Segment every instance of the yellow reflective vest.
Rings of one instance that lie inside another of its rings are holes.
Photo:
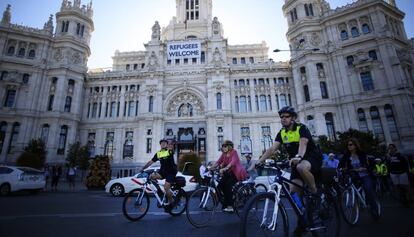
[[[157,152],[157,158],[160,159],[165,159],[169,157],[170,155],[170,151],[166,149],[164,149]]]
[[[299,123],[296,127],[296,130],[293,131],[291,130],[286,131],[286,128],[283,128],[281,131],[281,137],[284,144],[292,143],[295,142],[299,143],[300,139],[300,135],[299,131],[301,127],[301,126]]]
[[[388,174],[388,170],[386,165],[384,164],[376,164],[374,168],[376,174],[377,173],[378,175],[385,176]]]

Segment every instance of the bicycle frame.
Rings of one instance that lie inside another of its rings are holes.
[[[137,197],[138,200],[141,204],[142,199],[147,191],[153,193],[159,205],[162,205],[165,200],[165,196],[166,196],[164,191],[162,191],[163,195],[162,200],[161,198],[158,194],[159,184],[155,181],[149,178],[147,178],[147,181],[143,184],[139,182],[133,178],[132,181],[142,187],[143,191],[144,189],[145,191],[141,193],[139,197]]]

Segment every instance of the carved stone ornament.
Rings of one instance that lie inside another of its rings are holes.
[[[154,95],[154,93],[156,90],[156,85],[149,85],[151,86],[147,86],[147,89],[148,95]]]
[[[218,67],[222,65],[224,61],[222,60],[220,50],[216,47],[214,51],[213,56],[212,62],[214,65],[214,66]]]
[[[212,23],[213,36],[214,35],[219,35],[220,33],[220,22],[219,22],[217,17],[214,17]]]
[[[314,47],[315,45],[315,47],[320,45],[322,41],[318,33],[314,32],[315,33],[312,33],[310,42]]]
[[[224,86],[223,87],[223,82],[219,81],[220,82],[214,82],[213,85],[214,89],[215,88],[217,92],[221,92],[221,91]]]
[[[156,41],[160,40],[161,31],[159,30],[161,29],[159,24],[158,21],[155,21],[155,23],[152,28],[152,34],[151,39]]]
[[[71,62],[74,64],[80,64],[82,59],[81,55],[80,53],[75,51],[75,53],[74,51],[71,57]]]
[[[167,106],[167,112],[168,116],[174,117],[178,117],[178,116],[182,117],[197,116],[204,115],[204,106],[201,99],[196,95],[191,92],[187,91],[176,95],[171,99]]]
[[[155,70],[155,69],[158,65],[158,60],[156,55],[154,51],[152,51],[152,52],[149,59],[148,63],[150,71],[151,70]]]
[[[57,48],[54,53],[53,57],[56,62],[58,62],[62,61],[63,57],[63,53],[61,48]]]

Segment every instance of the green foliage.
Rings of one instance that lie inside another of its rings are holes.
[[[87,146],[81,146],[79,142],[74,143],[69,146],[68,154],[66,158],[67,164],[70,167],[75,167],[75,166],[82,170],[86,170],[88,169],[90,164],[89,161],[89,155]]]
[[[182,172],[184,168],[185,163],[190,162],[192,162],[192,165],[187,165],[185,173],[186,175],[190,175],[195,176],[196,180],[200,180],[201,178],[199,173],[199,169],[201,165],[201,159],[194,153],[188,153],[181,156],[180,156],[178,164],[178,170]]]
[[[342,133],[337,131],[338,140],[334,141],[329,141],[326,136],[319,136],[319,142],[322,152],[327,153],[331,152],[338,153],[343,153],[346,151],[347,141],[351,138],[355,138],[359,141],[360,145],[362,151],[369,155],[372,155],[376,157],[382,157],[386,154],[386,149],[385,145],[380,142],[371,132],[366,133],[354,129],[350,129]]]
[[[32,139],[24,149],[24,151],[18,158],[16,162],[16,165],[21,166],[25,166],[40,169],[44,166],[46,158],[46,147],[44,141],[40,139]]]
[[[86,185],[88,189],[103,189],[108,181],[110,180],[110,164],[109,157],[107,156],[96,156],[93,160],[93,161],[90,167],[90,171],[87,177],[86,181]]]

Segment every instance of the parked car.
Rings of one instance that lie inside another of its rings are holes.
[[[270,184],[272,184],[274,181],[275,175],[275,171],[273,170],[268,169],[264,170],[258,171],[258,176],[254,179],[256,191],[259,192],[267,192],[269,188]],[[290,177],[291,173],[289,172],[284,170],[282,176],[288,179],[290,179]]]
[[[151,173],[155,170],[157,170],[161,167],[157,166],[154,167],[150,167],[144,170],[144,173],[139,173],[133,176],[126,177],[114,179],[111,180],[106,184],[105,189],[106,192],[111,194],[114,196],[121,196],[140,186],[135,182],[144,183],[149,173]],[[186,175],[179,171],[176,176],[183,176],[186,180],[186,185],[187,186],[183,187],[184,191],[189,192],[194,191],[198,184],[195,177],[190,175]],[[162,190],[165,182],[164,178],[163,180],[157,180]]]
[[[44,172],[33,168],[27,167],[5,166],[0,166],[0,195],[4,196],[16,191],[23,190],[28,190],[32,193],[36,193],[41,190],[45,188],[45,179]]]

